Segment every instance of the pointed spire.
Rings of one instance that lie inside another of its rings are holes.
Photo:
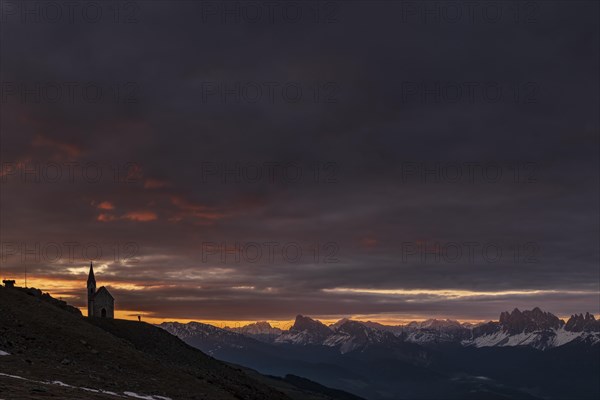
[[[93,282],[95,286],[95,282],[96,283],[93,269],[93,265],[91,261],[90,264],[90,268],[87,283],[88,281],[88,285],[89,284]]]

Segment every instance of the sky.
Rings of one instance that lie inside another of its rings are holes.
[[[140,314],[149,321],[196,320],[221,324],[265,320],[286,324],[300,313],[329,321],[348,316],[392,323],[433,317],[472,320],[497,319],[501,311],[539,307],[563,317],[582,312],[600,313],[599,228],[599,4],[591,1],[539,2],[291,2],[86,1],[79,3],[2,1],[0,32],[0,276],[40,288],[83,308],[88,265],[93,260],[98,286],[106,285],[116,299],[117,316],[127,318]]]

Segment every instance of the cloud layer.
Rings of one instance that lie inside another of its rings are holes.
[[[457,318],[494,318],[502,310],[538,306],[559,314],[587,311],[599,313],[598,188],[598,5],[592,2],[538,2],[533,9],[500,3],[498,13],[457,2],[459,15],[433,2],[429,13],[419,3],[359,2],[306,6],[294,17],[291,3],[282,3],[269,19],[265,4],[257,6],[262,19],[252,20],[249,7],[228,12],[219,3],[141,2],[97,22],[79,18],[52,23],[39,11],[39,21],[11,9],[2,28],[1,213],[2,275],[23,279],[26,267],[30,278],[83,306],[85,267],[95,258],[98,282],[110,286],[121,309],[144,311],[161,318],[245,320],[252,319],[288,319],[298,313],[317,315],[445,315]]]

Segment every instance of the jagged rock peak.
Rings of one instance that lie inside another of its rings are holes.
[[[535,331],[551,329],[557,329],[563,326],[564,322],[553,314],[549,312],[542,311],[539,307],[536,307],[530,311],[526,310],[521,312],[517,307],[511,312],[503,312],[500,314],[499,323],[503,331],[514,334],[524,332],[526,333]]]
[[[565,325],[565,330],[575,332],[600,332],[600,320],[596,320],[593,314],[586,312],[585,316],[582,314],[576,314],[571,316]]]
[[[290,332],[301,332],[306,331],[323,334],[331,334],[331,329],[319,321],[302,315],[297,315],[295,321],[294,325],[290,328]]]
[[[329,328],[335,331],[336,330],[350,320],[349,318],[342,318],[333,324],[329,325]]]

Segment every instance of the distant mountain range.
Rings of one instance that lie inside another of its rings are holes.
[[[258,322],[237,328],[226,327],[223,329],[268,343],[287,343],[297,345],[317,344],[334,347],[339,347],[341,352],[347,352],[371,341],[395,343],[401,341],[429,346],[451,343],[457,343],[463,346],[485,347],[502,346],[529,346],[542,350],[563,345],[572,342],[579,342],[595,345],[600,344],[600,320],[596,320],[593,314],[574,314],[565,322],[549,312],[543,312],[539,307],[529,311],[521,311],[515,308],[512,312],[502,312],[498,321],[476,324],[447,319],[443,320],[431,319],[420,322],[411,322],[405,325],[390,326],[372,322],[355,321],[344,318],[329,326],[305,316],[298,315],[293,326],[287,331],[273,327],[267,322]]]
[[[590,313],[572,315],[566,323],[554,315],[538,308],[528,311],[515,310],[501,313],[499,320],[476,324],[447,319],[443,320],[431,319],[420,322],[412,322],[405,325],[390,326],[372,322],[353,321],[345,318],[329,326],[305,316],[298,315],[293,326],[287,331],[272,327],[268,322],[259,322],[239,328],[223,328],[267,343],[287,343],[299,345],[314,344],[321,344],[335,347],[339,345],[342,352],[351,350],[359,343],[364,342],[367,335],[373,340],[394,342],[398,338],[406,342],[430,346],[446,343],[459,343],[464,346],[486,347],[497,346],[529,346],[542,350],[563,345],[573,341],[586,343],[593,345],[600,343],[600,322]],[[395,338],[381,333],[390,332]]]
[[[597,377],[600,373],[600,322],[590,313],[573,315],[566,322],[536,307],[532,310],[503,312],[497,321],[478,324],[461,323],[453,320],[430,320],[397,326],[343,319],[329,326],[306,316],[298,315],[292,327],[284,332],[263,321],[243,327],[222,329],[199,323],[182,324],[175,322],[164,323],[159,326],[194,346],[220,359],[251,367],[265,374],[278,375],[293,374],[373,400],[402,398],[477,399],[595,398],[600,395]]]

